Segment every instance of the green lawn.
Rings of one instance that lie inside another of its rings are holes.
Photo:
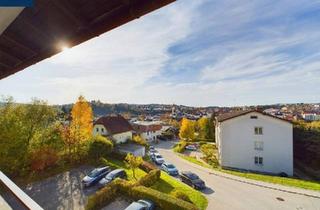
[[[201,192],[197,191],[181,182],[180,181],[175,179],[169,175],[164,172],[161,172],[161,180],[157,183],[150,188],[152,188],[164,193],[168,194],[172,191],[176,189],[186,193],[189,197],[192,202],[201,210],[205,210],[208,204],[208,202],[204,195],[203,196]]]
[[[277,184],[288,186],[296,187],[305,189],[312,190],[320,191],[320,183],[318,182],[309,181],[293,178],[287,178],[275,176],[258,174],[254,173],[246,172],[241,172],[229,170],[222,169],[218,168],[214,168],[207,164],[200,161],[193,157],[182,155],[178,155],[182,158],[188,161],[199,165],[208,168],[222,172],[250,179],[267,182]]]
[[[133,178],[133,174],[131,169],[127,168],[125,163],[122,161],[108,157],[109,158],[104,158],[110,163],[112,164],[107,164],[118,168],[122,168],[125,169],[126,172],[128,177],[128,180],[136,180]],[[136,178],[138,179],[146,175],[146,174],[147,173],[142,170],[138,168],[138,169],[135,170]]]

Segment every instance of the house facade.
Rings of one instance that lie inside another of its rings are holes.
[[[137,121],[133,123],[133,127],[136,133],[139,135],[148,142],[156,141],[159,136],[161,136],[162,132],[162,127],[161,122],[157,121]]]
[[[224,114],[217,117],[216,126],[216,143],[218,151],[218,159],[221,166],[225,168],[244,169],[246,170],[267,173],[277,174],[284,172],[290,176],[293,176],[293,127],[291,122],[257,111],[240,111],[232,113]]]
[[[93,131],[93,135],[100,135],[105,136],[111,139],[116,144],[124,143],[128,141],[128,140],[132,140],[132,135],[133,129],[129,122],[124,118],[120,115],[116,115],[118,116],[105,116],[100,118],[94,122]]]

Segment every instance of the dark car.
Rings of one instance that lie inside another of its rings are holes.
[[[206,188],[205,183],[204,181],[200,179],[197,175],[189,171],[184,171],[186,172],[181,172],[180,177],[181,181],[197,190],[201,190]]]
[[[83,186],[88,187],[94,185],[96,183],[105,176],[111,171],[110,167],[106,166],[108,167],[105,167],[97,168],[93,170],[86,176],[82,179],[82,182]]]
[[[124,210],[153,210],[155,207],[154,203],[152,201],[148,200],[142,200],[142,199],[132,203]]]
[[[110,172],[104,177],[99,181],[99,185],[102,187],[106,185],[115,179],[118,178],[126,179],[127,177],[127,176],[126,172],[122,169],[116,169]]]

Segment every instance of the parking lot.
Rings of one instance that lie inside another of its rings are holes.
[[[81,167],[62,173],[39,182],[33,183],[28,185],[24,190],[28,195],[32,198],[42,207],[47,210],[80,210],[84,209],[87,202],[88,197],[96,192],[97,187],[93,186],[92,187],[83,189],[81,183],[82,178],[94,168],[90,166],[81,166]],[[129,204],[131,202],[122,198],[118,198],[113,202],[109,205],[102,209],[107,210],[120,209],[125,209]]]

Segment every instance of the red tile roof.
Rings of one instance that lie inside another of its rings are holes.
[[[102,117],[95,121],[94,124],[95,125],[99,124],[104,126],[109,133],[113,134],[124,133],[122,132],[132,131],[133,129],[129,122],[123,117],[120,115],[116,115],[118,116],[108,116]]]
[[[262,111],[254,110],[242,110],[240,111],[236,111],[228,113],[225,113],[220,115],[216,118],[218,122],[222,122],[236,117],[248,114],[248,113],[257,112],[263,115],[274,118],[291,123],[291,121],[289,120],[284,119],[280,118],[277,117],[263,112]]]

